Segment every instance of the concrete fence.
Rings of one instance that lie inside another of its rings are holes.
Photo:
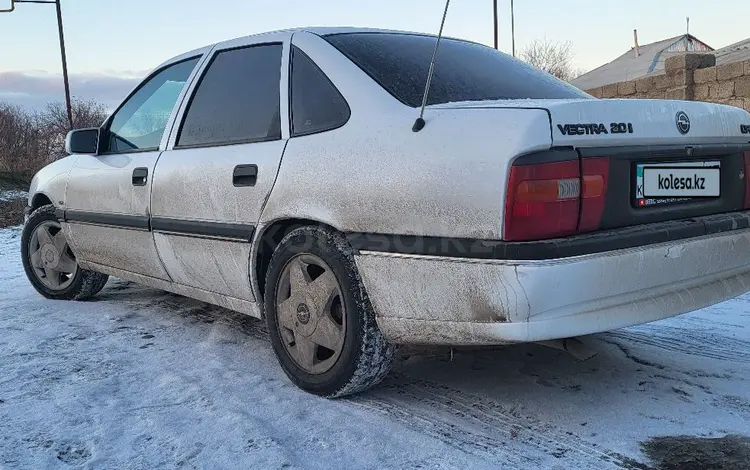
[[[729,63],[716,66],[716,58],[713,54],[690,53],[667,58],[665,62],[665,73],[608,85],[586,91],[597,98],[627,98],[692,100],[726,104],[750,111],[750,61]]]

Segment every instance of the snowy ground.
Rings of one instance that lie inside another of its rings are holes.
[[[28,194],[27,192],[19,190],[15,190],[1,189],[0,187],[0,202],[5,202],[17,199],[27,198]]]
[[[48,302],[34,292],[24,276],[19,256],[20,228],[0,230],[0,468],[219,468],[258,469],[555,468],[595,469],[618,468],[669,468],[679,456],[674,448],[693,453],[707,443],[722,442],[712,468],[741,468],[750,461],[741,437],[728,442],[701,438],[750,433],[750,295],[669,321],[586,338],[599,355],[584,363],[558,351],[533,344],[479,351],[424,351],[403,359],[381,387],[354,398],[331,401],[309,396],[292,386],[276,364],[262,322],[206,304],[113,279],[94,302]],[[658,440],[654,455],[665,460],[660,464],[644,454],[640,443],[659,436],[679,436],[675,447]]]

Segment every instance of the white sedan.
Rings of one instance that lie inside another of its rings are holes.
[[[487,345],[569,338],[662,319],[720,302],[750,290],[750,133],[750,114],[734,107],[694,102],[646,100],[598,100],[491,47],[444,37],[438,50],[423,121],[418,118],[437,37],[406,32],[353,29],[296,29],[236,39],[188,52],[157,67],[98,128],[75,130],[67,136],[69,156],[44,168],[33,179],[21,249],[28,279],[41,294],[51,299],[82,300],[97,294],[110,275],[199,299],[266,320],[274,350],[285,373],[303,390],[329,397],[343,396],[375,385],[387,374],[398,344]]]

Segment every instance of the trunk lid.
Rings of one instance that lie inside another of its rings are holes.
[[[430,107],[435,108],[469,109],[474,108],[516,108],[545,109],[550,116],[553,146],[589,147],[594,146],[666,145],[720,143],[750,143],[750,123],[750,114],[741,109],[719,104],[689,101],[626,99],[576,99],[572,100],[505,100],[449,103]],[[683,112],[689,123],[686,133],[682,133],[678,126],[678,116]]]
[[[549,114],[553,148],[575,150],[579,157],[582,182],[586,177],[587,168],[593,164],[603,169],[606,187],[599,203],[603,207],[589,226],[582,225],[587,200],[582,196],[579,232],[609,229],[750,209],[750,186],[747,182],[750,158],[743,158],[743,152],[750,150],[750,114],[739,108],[709,103],[685,101],[621,99],[583,99],[579,100],[519,100],[452,103],[436,106],[455,109],[496,108],[545,109]]]

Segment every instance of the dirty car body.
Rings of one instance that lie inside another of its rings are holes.
[[[394,31],[314,28],[275,32],[232,40],[187,53],[160,65],[99,129],[68,135],[73,155],[49,165],[34,178],[29,197],[29,211],[51,203],[80,268],[114,275],[262,318],[266,271],[275,247],[293,227],[322,226],[345,237],[380,330],[389,343],[464,345],[539,341],[590,334],[662,319],[720,302],[750,290],[750,187],[747,182],[750,115],[741,109],[716,104],[659,100],[599,100],[486,46],[449,38],[441,42],[425,114],[426,127],[414,132],[435,37]],[[221,99],[221,90],[236,87],[245,74],[263,91]],[[256,54],[245,68],[235,65],[229,54],[239,51]],[[96,141],[96,152],[75,151],[88,138]],[[315,73],[321,88],[313,90],[302,73]],[[140,111],[150,115],[141,122],[133,121]]]

